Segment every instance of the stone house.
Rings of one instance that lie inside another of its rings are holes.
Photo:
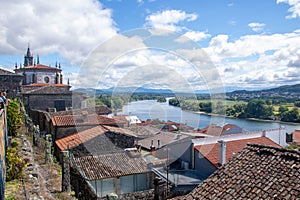
[[[89,199],[91,196],[94,199],[112,194],[116,194],[120,196],[130,193],[153,189],[153,175],[150,168],[149,168],[144,160],[139,153],[123,152],[125,151],[102,155],[78,157],[72,159],[73,170],[71,174],[71,182],[74,190],[80,199]],[[87,187],[89,190],[82,190]]]
[[[54,140],[62,138],[73,134],[82,131],[99,125],[103,125],[114,126],[118,127],[118,123],[114,119],[102,116],[95,114],[90,114],[89,115],[87,111],[82,111],[82,113],[77,115],[71,115],[53,116],[51,119],[50,128],[50,132],[52,135]]]
[[[63,160],[61,156],[63,151],[68,151],[71,156],[71,183],[72,187],[80,199],[94,199],[98,197],[103,197],[109,194],[114,193],[120,195],[152,189],[153,175],[146,162],[136,148],[134,148],[136,136],[130,131],[118,127],[104,126],[100,125],[59,139],[55,141],[55,153],[61,162]]]
[[[71,152],[76,157],[88,156],[93,155],[99,155],[117,152],[123,151],[125,149],[134,147],[135,145],[136,136],[127,130],[124,132],[122,128],[98,125],[98,126],[93,127],[65,137],[55,140],[55,154],[61,161],[61,152],[67,150]]]

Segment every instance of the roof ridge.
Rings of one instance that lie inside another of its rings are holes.
[[[253,151],[253,147],[262,148],[266,148],[275,150],[283,153],[284,152],[294,153],[300,156],[300,152],[296,150],[293,150],[281,147],[282,148],[278,147],[265,145],[259,144],[254,144],[248,143],[246,147],[247,148],[252,149]]]

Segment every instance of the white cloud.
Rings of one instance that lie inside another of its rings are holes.
[[[184,27],[179,26],[178,24],[179,22],[188,21],[193,21],[197,19],[197,14],[192,13],[190,14],[180,10],[164,10],[166,11],[157,12],[146,17],[146,26],[156,29],[165,29],[171,31],[181,31]]]
[[[2,1],[0,9],[0,54],[7,54],[24,53],[29,42],[33,52],[36,54],[38,53],[42,55],[59,52],[61,56],[67,59],[72,63],[81,63],[87,54],[98,44],[116,34],[117,30],[111,16],[112,11],[108,9],[104,9],[99,1],[87,0],[68,0],[62,1],[58,0],[46,1],[31,0],[25,1],[10,0],[12,1]]]
[[[248,26],[255,32],[262,32],[264,30],[265,24],[264,23],[252,22],[253,23],[249,23]]]
[[[289,4],[290,8],[288,10],[289,14],[290,12],[291,14],[286,16],[287,19],[298,18],[300,17],[300,0],[277,0],[277,4],[282,3],[284,3]]]
[[[211,37],[211,35],[205,32],[197,31],[188,31],[179,38],[178,39],[177,41],[180,42],[185,42],[191,40],[195,41],[196,42],[200,41],[204,39],[206,39],[210,37]]]

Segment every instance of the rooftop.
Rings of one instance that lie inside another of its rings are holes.
[[[197,131],[199,133],[204,133],[213,136],[219,136],[224,135],[230,133],[230,134],[234,134],[241,133],[242,131],[242,129],[236,125],[234,124],[226,124],[223,126],[219,126],[215,124],[211,124],[206,127]],[[233,131],[234,128],[237,128],[236,131]]]
[[[240,151],[250,143],[257,144],[267,145],[269,146],[280,147],[280,145],[279,145],[268,138],[266,137],[255,137],[257,138],[252,138],[244,139],[229,141],[226,142],[226,163]],[[218,167],[220,166],[219,161],[219,150],[218,143],[214,143],[210,144],[207,144],[195,146],[195,149],[199,152],[210,162],[215,166]]]
[[[16,69],[16,71],[21,71],[25,69],[27,70],[30,69],[41,70],[39,69],[48,70],[62,71],[62,70],[58,68],[45,65],[41,64],[35,64],[30,66],[24,66],[26,67]]]
[[[161,148],[167,145],[167,144],[174,143],[172,142],[178,141],[184,138],[187,138],[188,136],[180,134],[168,132],[160,132],[152,136],[146,138],[139,141],[138,140],[138,144],[142,146],[143,148],[151,150],[150,149],[150,145],[151,146],[153,140],[153,145],[156,149]],[[159,142],[159,147],[158,145]]]
[[[105,125],[116,125],[116,121],[111,118],[106,117],[97,115],[98,114],[88,114],[86,115],[73,115],[53,116],[52,119],[52,124],[55,126],[67,127],[81,125],[100,125],[98,124]]]
[[[240,153],[223,166],[216,171],[207,179],[196,188],[192,192],[185,196],[173,198],[176,199],[256,199],[298,199],[300,195],[300,152],[296,151],[288,150],[282,148],[253,144],[248,144]]]
[[[94,156],[89,156],[77,158],[74,158],[74,162],[79,170],[81,174],[89,180],[98,180],[108,178],[117,177],[142,173],[146,173],[151,171],[147,166],[146,162],[142,158],[141,156],[136,157],[131,157],[125,152],[114,153],[110,154]]]
[[[67,150],[68,148],[71,149],[79,145],[100,135],[106,132],[106,129],[100,126],[97,126],[92,128],[81,132],[56,140],[55,142],[58,147],[61,151]]]

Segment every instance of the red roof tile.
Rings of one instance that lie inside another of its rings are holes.
[[[72,115],[54,116],[52,118],[52,124],[55,126],[67,126],[86,125],[116,125],[116,123],[114,120],[114,119],[102,116],[100,116],[96,114],[91,114],[89,115]]]
[[[41,69],[52,70],[63,71],[61,69],[53,67],[48,66],[41,64],[35,64],[37,65],[33,65],[24,67],[26,69]],[[24,69],[22,68],[18,69],[20,70]]]
[[[55,142],[59,149],[62,151],[66,150],[69,146],[70,149],[75,147],[83,143],[96,137],[97,136],[102,134],[106,132],[106,131],[107,130],[100,126],[96,126],[96,127],[77,133],[74,134],[57,140]]]
[[[240,139],[242,140],[227,141],[226,144],[226,163],[240,151],[249,144],[259,144],[277,147],[281,147],[279,145],[268,138],[266,137],[257,137],[259,138]],[[218,143],[215,143],[211,144],[207,144],[203,145],[195,146],[195,149],[199,152],[210,162],[214,165],[214,166],[219,167],[219,148]]]
[[[98,180],[108,178],[117,177],[136,174],[146,173],[152,171],[148,168],[146,163],[141,156],[133,157],[128,156],[126,152],[120,152],[122,153],[117,153],[101,155],[97,156],[89,156],[74,158],[74,163],[77,167],[74,169],[80,169],[79,172],[85,177],[89,180]]]
[[[219,126],[215,124],[211,124],[206,127],[202,129],[197,131],[199,133],[203,133],[214,136],[219,136],[224,134],[233,128],[237,126],[233,124],[226,124],[222,127],[223,126]]]

